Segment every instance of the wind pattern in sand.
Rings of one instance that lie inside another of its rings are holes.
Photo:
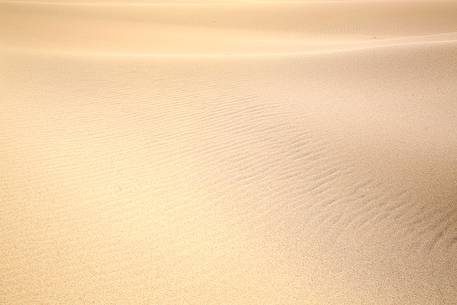
[[[29,1],[0,1],[0,304],[241,304],[340,305],[349,304],[457,304],[457,1],[370,0],[340,1]]]

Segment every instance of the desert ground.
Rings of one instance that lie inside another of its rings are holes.
[[[0,305],[142,304],[163,305],[404,305],[457,304],[457,1],[412,0],[268,1],[144,1],[132,0],[0,1]]]

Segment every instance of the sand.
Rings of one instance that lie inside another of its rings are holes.
[[[154,1],[29,1],[0,1],[0,304],[157,304],[234,305],[457,304],[457,2],[453,1]]]

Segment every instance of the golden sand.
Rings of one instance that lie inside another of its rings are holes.
[[[457,304],[457,1],[156,1],[74,1],[0,1],[0,305],[64,304],[251,305],[346,305],[358,304],[395,305]]]

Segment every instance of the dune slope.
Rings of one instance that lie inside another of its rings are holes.
[[[0,304],[455,304],[457,300],[457,3],[452,1],[381,1],[358,1],[136,2],[108,1],[1,1],[0,9]]]

